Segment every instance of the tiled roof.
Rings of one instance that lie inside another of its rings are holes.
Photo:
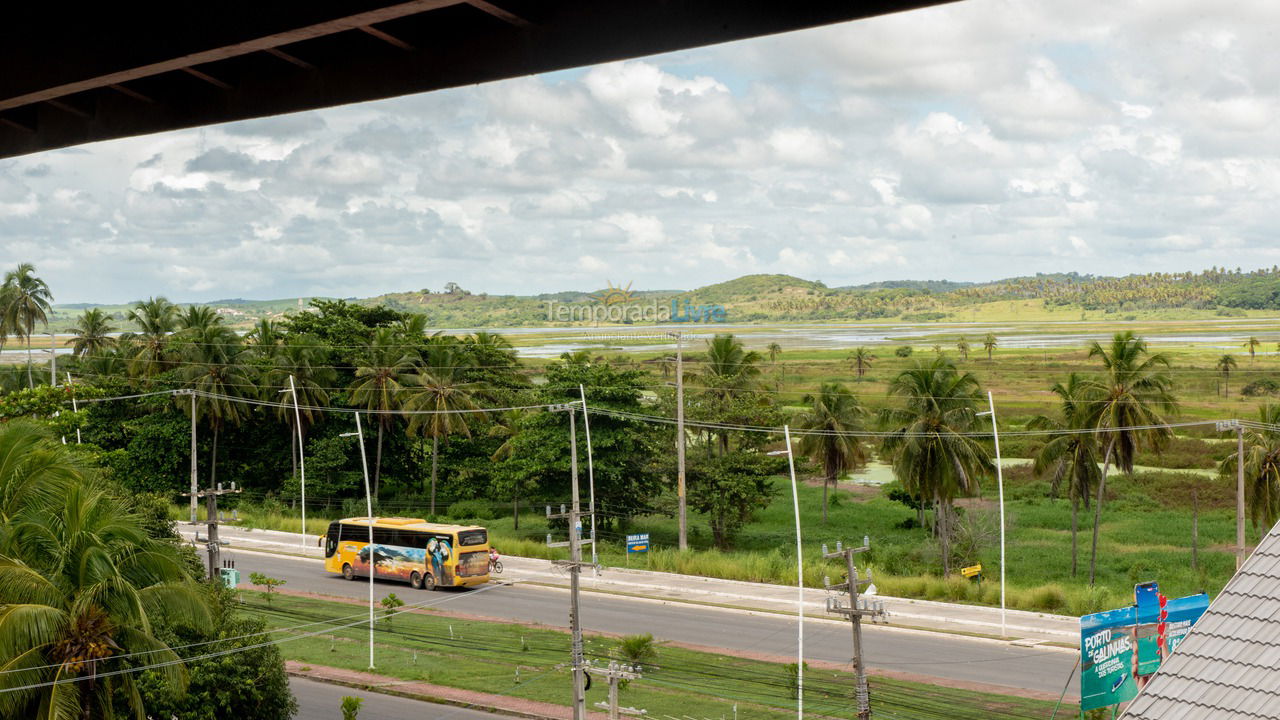
[[[1266,536],[1191,631],[1132,703],[1123,717],[1128,720],[1280,720],[1280,523]]]

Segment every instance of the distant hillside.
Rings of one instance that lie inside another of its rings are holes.
[[[722,304],[730,323],[897,319],[910,322],[975,319],[982,308],[986,319],[1024,317],[1035,308],[1048,313],[1155,313],[1177,310],[1212,315],[1242,314],[1247,310],[1280,311],[1280,267],[1247,272],[1216,267],[1200,273],[1160,273],[1114,277],[1059,273],[1010,278],[984,283],[900,280],[828,289],[823,283],[781,274],[750,275],[688,291],[628,289],[633,301],[665,304],[673,298],[693,304]],[[424,313],[433,327],[510,327],[548,325],[548,303],[594,305],[610,288],[587,291],[564,291],[533,296],[499,295],[469,291],[451,283],[444,292],[399,292],[358,300],[363,305],[384,305],[402,312]],[[306,307],[298,297],[264,301],[233,299],[203,304],[215,308],[236,327],[247,327],[260,318],[278,318]],[[56,305],[51,320],[55,330],[66,329],[88,304]],[[101,305],[121,329],[130,329],[125,321],[128,305]]]

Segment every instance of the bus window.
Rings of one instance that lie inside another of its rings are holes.
[[[331,522],[326,533],[325,552],[325,558],[332,557],[337,550],[340,535],[341,525],[337,522]]]
[[[484,529],[463,531],[458,534],[458,541],[460,546],[469,546],[482,545],[487,542],[487,533]]]

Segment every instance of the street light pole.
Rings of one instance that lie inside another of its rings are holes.
[[[682,354],[682,333],[678,332],[667,333],[676,340],[676,392],[677,414],[677,484],[678,506],[678,548],[683,551],[687,549],[686,473],[686,442],[684,412],[684,380]]]
[[[998,488],[1000,533],[1000,585],[1001,607],[1001,637],[1007,637],[1006,612],[1006,550],[1005,509],[1003,489],[1003,481],[998,430],[992,392],[988,391],[989,411],[977,413],[978,416],[990,415],[994,442]]]
[[[340,437],[349,437],[354,436],[358,438],[366,496],[368,537],[369,575],[368,597],[369,609],[369,670],[375,669],[374,657],[374,584],[376,569],[376,564],[373,527],[374,523],[371,501],[371,494],[366,453],[364,444],[359,411],[355,415],[357,429],[355,433],[343,433]]]
[[[787,455],[792,489],[796,535],[797,569],[797,599],[798,621],[797,650],[797,717],[803,719],[804,640],[804,585],[800,515],[798,500],[798,488],[794,465],[794,457],[789,429],[789,425],[784,425],[785,450],[769,452],[773,455]]]
[[[66,374],[68,388],[71,390],[71,397],[73,408],[73,413],[78,413],[78,406],[74,387],[71,375],[68,371]],[[77,422],[76,433],[76,441],[77,445],[81,444],[81,431],[79,426],[79,422]]]
[[[301,489],[301,504],[302,544],[304,548],[307,546],[305,504],[306,500],[305,489],[305,456],[300,416],[300,410],[294,377],[291,373],[289,377],[290,387],[286,390],[282,390],[281,393],[287,392],[291,394],[295,413],[295,426],[297,438]]]
[[[584,384],[580,384],[580,393],[582,404],[586,445],[589,488],[589,502],[591,547],[593,572],[597,577],[599,574],[599,567],[596,543],[596,524],[594,502],[594,476],[591,439]]]

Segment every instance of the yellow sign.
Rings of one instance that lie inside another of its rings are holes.
[[[964,577],[971,578],[981,574],[982,570],[982,564],[977,564],[977,565],[966,567],[961,569],[961,573]]]

